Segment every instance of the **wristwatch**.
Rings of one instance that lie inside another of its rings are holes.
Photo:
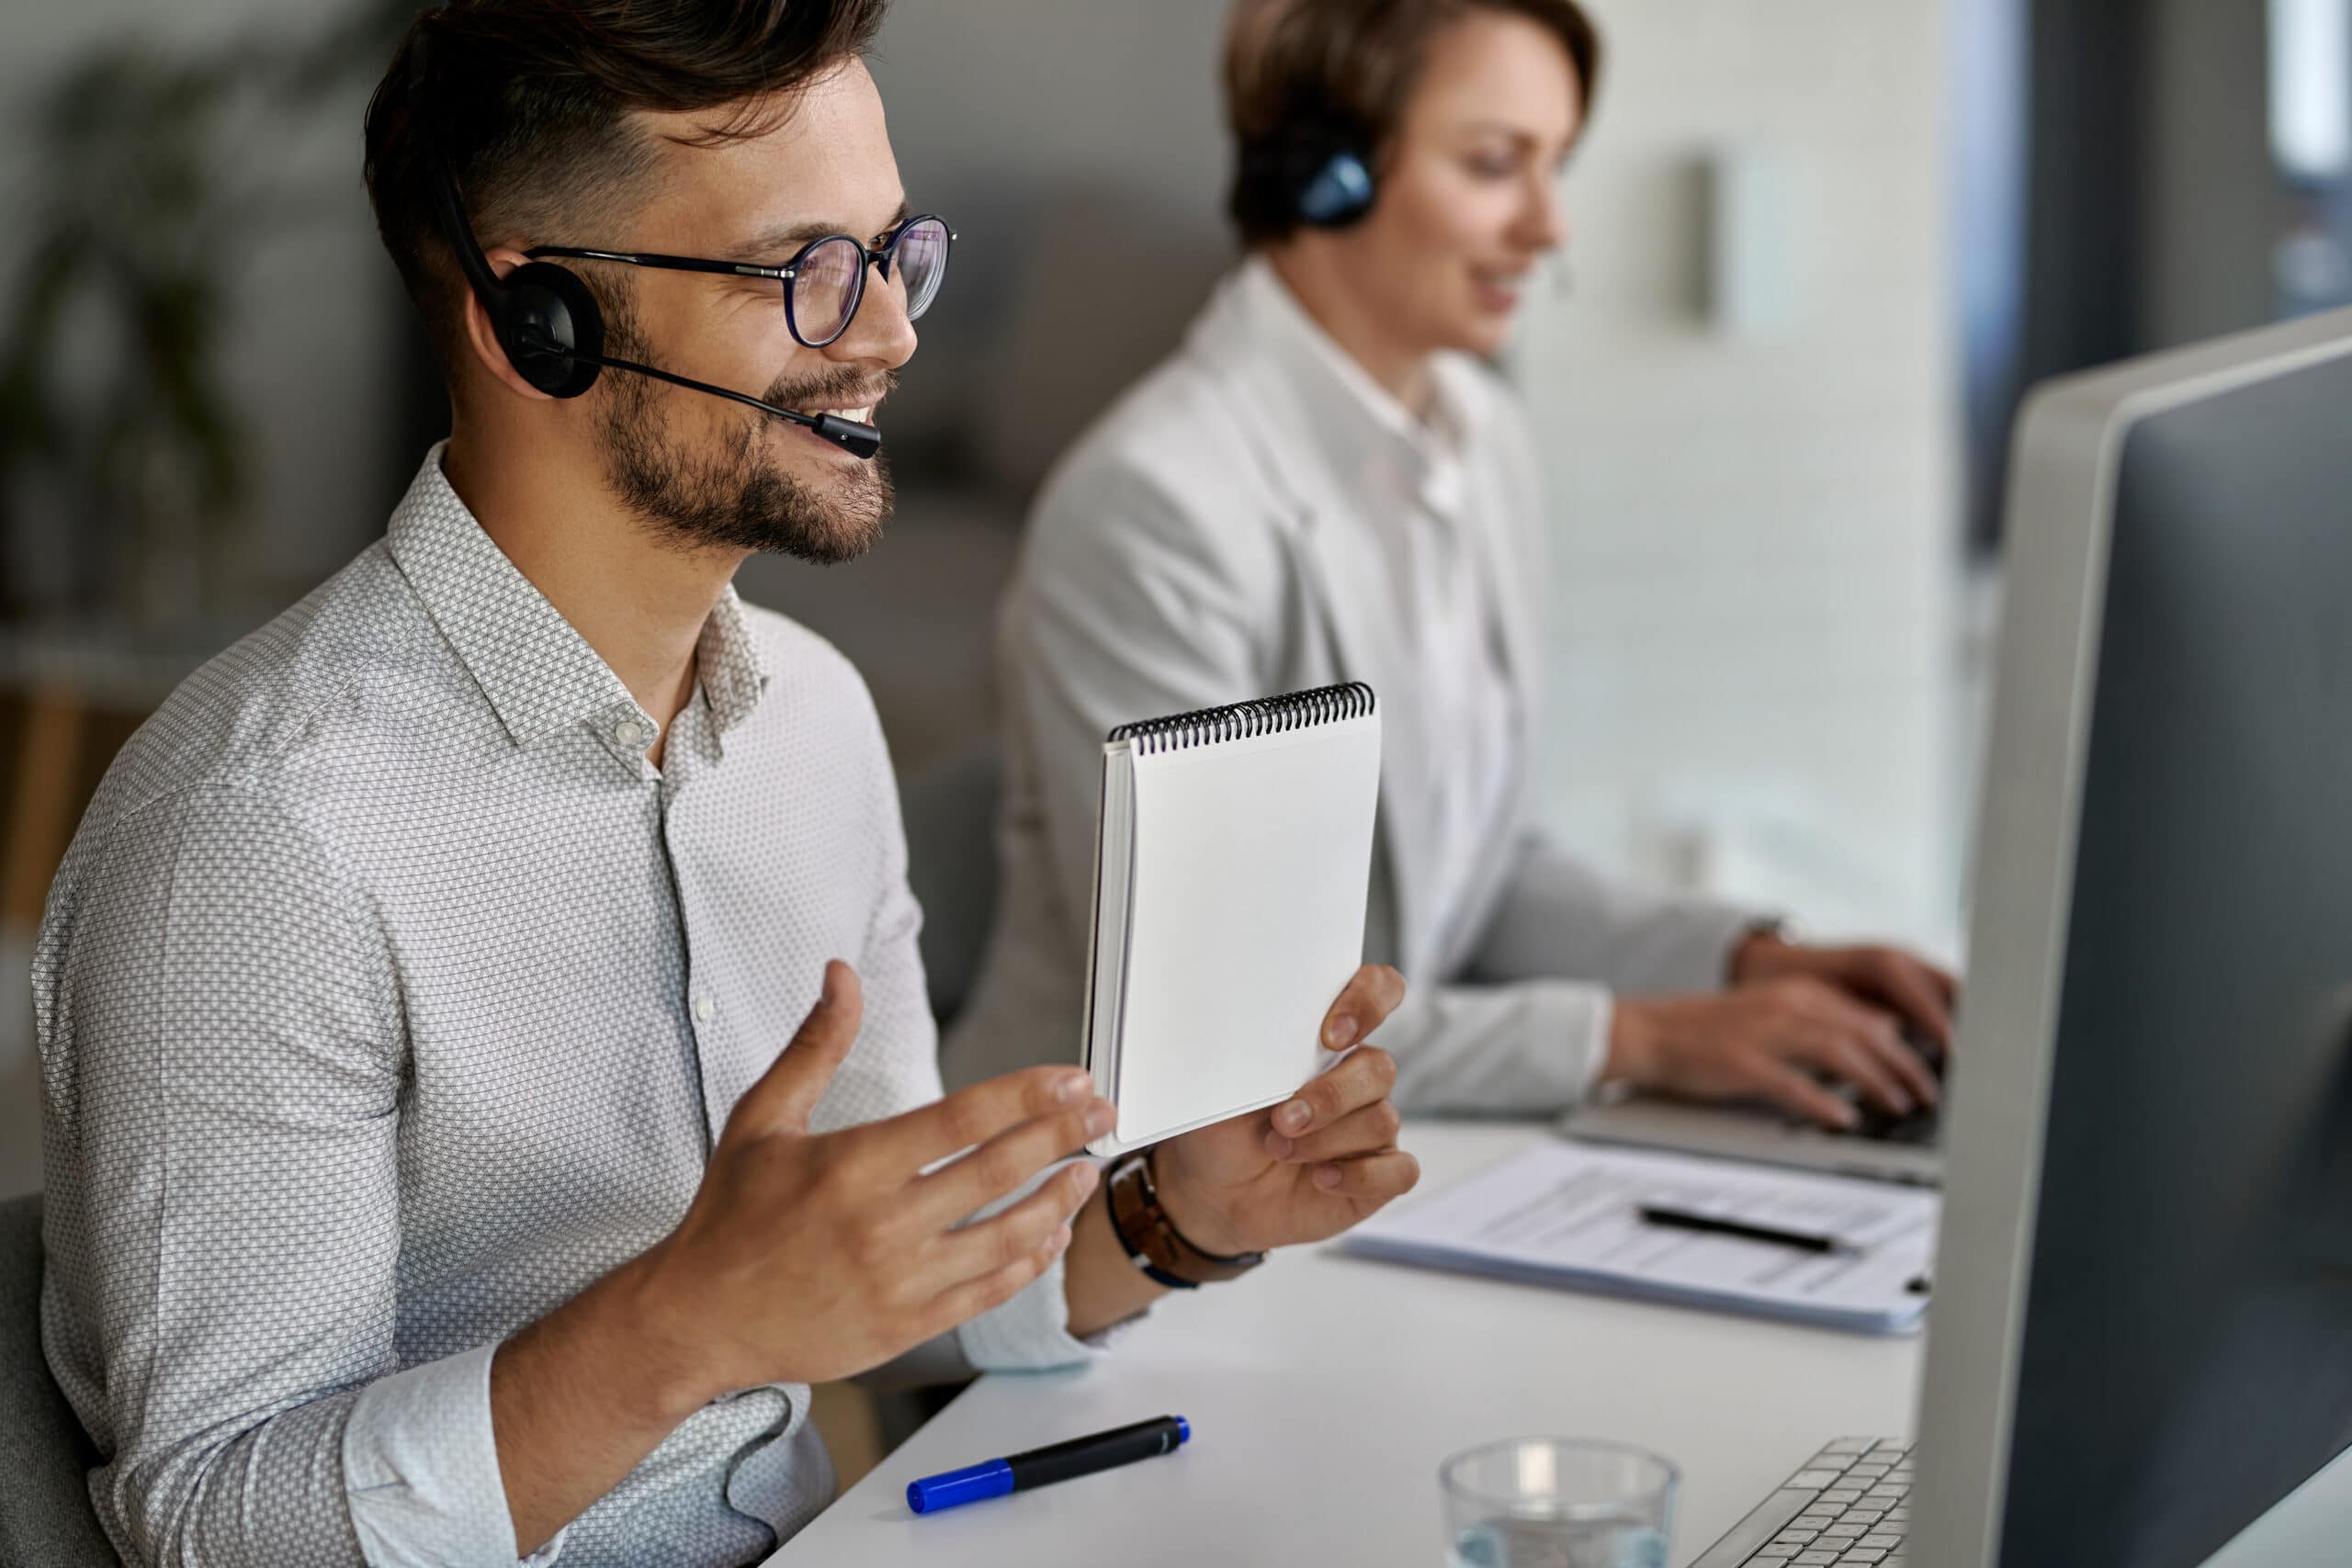
[[[1120,1156],[1110,1168],[1104,1184],[1112,1227],[1133,1265],[1157,1283],[1181,1291],[1238,1278],[1265,1260],[1261,1251],[1226,1257],[1207,1252],[1183,1236],[1166,1213],[1158,1192],[1152,1161],[1153,1148]]]

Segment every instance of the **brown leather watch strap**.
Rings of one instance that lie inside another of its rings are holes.
[[[1121,1155],[1111,1166],[1104,1183],[1113,1229],[1131,1260],[1143,1273],[1166,1287],[1182,1290],[1236,1279],[1264,1261],[1263,1252],[1222,1257],[1204,1250],[1184,1237],[1166,1214],[1159,1199],[1151,1157],[1155,1150],[1148,1149]]]

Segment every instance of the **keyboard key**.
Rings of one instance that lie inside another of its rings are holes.
[[[1758,1549],[1746,1561],[1752,1564],[1785,1562],[1795,1555],[1797,1549],[1769,1544]]]
[[[1824,1451],[1843,1454],[1858,1454],[1871,1451],[1877,1444],[1878,1440],[1867,1438],[1845,1438],[1827,1444]]]
[[[1849,1504],[1859,1500],[1863,1494],[1861,1488],[1853,1486],[1841,1486],[1825,1489],[1820,1495],[1820,1502],[1836,1505]]]
[[[1791,1560],[1792,1568],[1824,1568],[1836,1562],[1838,1554],[1826,1551],[1806,1551]]]
[[[1860,1541],[1860,1546],[1887,1550],[1902,1544],[1904,1537],[1896,1533],[1881,1531],[1867,1535]]]
[[[1785,1484],[1791,1487],[1819,1490],[1836,1484],[1841,1477],[1839,1472],[1808,1470],[1792,1476]]]
[[[1809,1529],[1785,1530],[1775,1539],[1775,1544],[1783,1544],[1803,1548],[1813,1543],[1819,1532]]]
[[[1882,1551],[1867,1549],[1859,1549],[1849,1551],[1837,1560],[1840,1565],[1851,1564],[1867,1565],[1881,1563],[1885,1554]]]
[[[1841,1522],[1826,1528],[1821,1533],[1820,1540],[1825,1544],[1834,1541],[1856,1542],[1864,1535],[1869,1533],[1869,1527],[1857,1523]]]

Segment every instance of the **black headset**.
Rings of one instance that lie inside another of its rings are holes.
[[[1339,231],[1358,222],[1371,211],[1378,194],[1369,139],[1339,119],[1310,117],[1285,127],[1275,135],[1243,147],[1234,198],[1235,215],[1252,230],[1264,231],[1305,227]]]
[[[412,41],[409,110],[413,130],[424,140],[434,209],[441,229],[474,295],[481,301],[501,348],[518,375],[538,390],[563,400],[577,397],[591,389],[603,367],[629,372],[735,401],[803,427],[863,459],[875,457],[882,437],[874,425],[831,413],[811,414],[784,408],[739,392],[603,354],[604,328],[600,306],[585,281],[571,269],[551,262],[530,261],[501,279],[491,266],[471,229],[449,161],[421,109],[424,39],[420,35]]]
[[[493,271],[471,231],[453,175],[435,148],[430,182],[438,220],[472,290],[484,306],[498,342],[516,373],[537,389],[561,400],[578,397],[592,388],[601,371],[604,333],[600,306],[582,278],[570,269],[552,262],[528,262],[501,279]]]

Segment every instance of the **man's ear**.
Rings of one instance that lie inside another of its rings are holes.
[[[475,370],[493,379],[506,390],[529,400],[554,400],[550,394],[537,388],[519,373],[500,344],[487,306],[471,286],[463,290],[463,344]],[[492,273],[503,278],[528,261],[520,250],[503,245],[485,253]]]

